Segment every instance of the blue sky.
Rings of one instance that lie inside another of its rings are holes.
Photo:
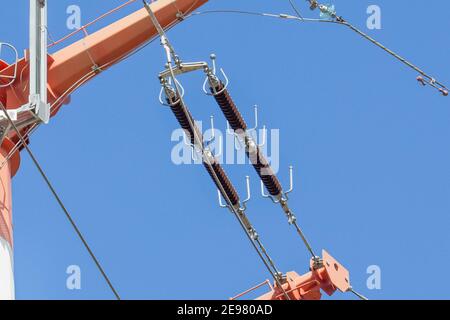
[[[444,271],[436,276],[433,270],[450,262],[448,225],[450,221],[450,117],[449,100],[431,89],[418,87],[415,73],[344,27],[318,24],[306,24],[259,17],[221,14],[194,17],[169,32],[170,39],[186,61],[205,60],[214,51],[231,79],[230,91],[250,124],[253,104],[260,104],[260,121],[269,127],[280,129],[280,180],[287,185],[289,165],[294,165],[296,189],[291,197],[291,204],[316,250],[326,249],[350,270],[353,286],[371,299],[448,298],[449,277]],[[175,166],[169,157],[174,143],[169,139],[177,124],[170,111],[157,103],[159,88],[156,76],[163,64],[162,50],[157,41],[128,60],[102,74],[73,94],[71,103],[33,136],[31,146],[123,298],[130,299],[226,299],[268,278],[267,274],[232,215],[218,206],[212,182],[201,166]],[[15,262],[17,299],[111,299],[112,295],[27,156],[23,154],[21,170],[14,179]],[[450,24],[436,9],[447,5],[446,1],[354,1],[334,0],[338,12],[356,25],[416,63],[445,83],[450,83],[448,31]],[[307,272],[309,256],[278,208],[259,196],[259,183],[253,169],[247,165],[227,165],[226,169],[240,192],[244,193],[244,175],[250,175],[253,194],[248,213],[274,259],[283,271]],[[28,1],[7,0],[2,4],[0,40],[14,44],[21,52],[27,47]],[[55,39],[67,34],[66,7],[74,3],[81,6],[83,24],[124,1],[59,0],[50,2],[49,29]],[[206,121],[213,113],[218,128],[226,128],[215,102],[202,95],[200,76],[189,76],[182,79],[187,91],[186,98],[195,118]],[[292,13],[287,1],[215,0],[202,9],[232,9]],[[365,27],[367,6],[378,4],[382,11],[382,30],[369,31]],[[66,290],[66,267],[79,264],[82,272],[82,290]],[[382,290],[368,290],[366,268],[371,265],[379,265],[382,272]],[[139,2],[107,20],[112,21],[141,7]],[[306,16],[316,17],[318,12],[310,12],[303,1],[296,1]],[[354,298],[346,294],[336,294],[337,299]]]

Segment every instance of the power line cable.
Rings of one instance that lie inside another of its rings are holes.
[[[317,0],[307,0],[311,6],[311,10],[319,9],[324,16],[329,16],[332,22],[346,26],[364,38],[377,46],[404,64],[422,75],[426,80],[421,77],[416,78],[424,85],[428,85],[427,84],[436,89],[444,96],[448,96],[448,88],[443,84],[438,81],[433,77],[425,72],[420,68],[373,38],[347,21],[341,16],[338,16],[336,12],[333,7],[319,3]]]
[[[300,11],[295,4],[293,0],[288,0],[292,8],[295,12],[299,18],[303,20],[303,17],[301,13],[300,12]]]
[[[110,288],[117,300],[120,300],[120,297],[109,278],[105,272],[99,261],[93,252],[71,215],[62,201],[42,167],[30,148],[24,138],[15,124],[9,115],[4,105],[0,101],[0,107],[16,133],[22,144],[24,146],[33,162],[39,172],[56,200],[76,233],[82,242],[95,264],[98,269]]]
[[[258,248],[257,245],[251,235],[246,228],[238,212],[234,207],[213,167],[210,161],[209,157],[204,156],[205,152],[202,140],[199,136],[192,118],[191,117],[187,117],[191,129],[194,135],[194,143],[198,146],[199,150],[203,156],[204,161],[209,168],[211,173],[211,176],[219,189],[230,209],[233,213],[259,256],[267,269],[278,285],[283,294],[288,301],[290,298],[284,289],[278,275],[270,267],[270,260],[268,263]],[[148,12],[153,24],[160,34],[161,44],[166,51],[167,62],[167,66],[170,72],[171,77],[175,87],[175,91],[180,102],[180,104],[184,113],[188,114],[180,86],[176,78],[172,63],[172,59],[179,62],[179,59],[169,41],[164,31],[152,10],[146,1],[147,0],[142,0]]]
[[[353,293],[356,296],[361,300],[369,300],[368,298],[356,291],[351,287],[350,286],[349,292]]]
[[[439,91],[443,96],[448,96],[449,90],[446,86],[428,73],[424,71],[419,67],[381,43],[351,24],[343,18],[338,16],[334,13],[329,14],[332,19],[315,19],[307,18],[281,13],[269,13],[240,10],[207,10],[205,11],[198,11],[194,12],[187,17],[198,15],[220,13],[252,15],[256,16],[276,18],[286,20],[292,20],[300,22],[313,22],[337,24],[345,26],[380,48],[401,62],[421,75],[417,80],[424,85],[429,85]],[[421,77],[427,78],[425,80]]]

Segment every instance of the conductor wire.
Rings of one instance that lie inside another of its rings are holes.
[[[118,301],[121,299],[117,291],[110,280],[100,263],[96,256],[89,245],[69,212],[56,191],[48,177],[41,166],[39,162],[30,148],[14,122],[9,115],[4,105],[0,101],[0,106],[5,115],[8,120],[27,151],[34,164],[43,178],[54,197],[65,214],[68,220],[76,233],[82,242],[85,248],[88,252],[96,266],[107,283],[112,292]]]
[[[262,255],[245,226],[238,212],[231,202],[223,187],[221,182],[213,168],[209,158],[204,155],[204,147],[202,142],[198,135],[198,133],[195,129],[195,125],[190,117],[188,117],[189,124],[194,134],[194,141],[202,153],[204,159],[212,174],[211,175],[223,196],[229,207],[237,219],[251,243],[257,252],[259,256],[279,287],[286,299],[290,301],[290,298],[284,289],[278,275],[274,273],[267,262]],[[151,8],[145,0],[143,0],[145,6],[155,27],[158,31],[160,35],[162,44],[166,51],[167,62],[167,66],[170,72],[171,77],[174,84],[176,93],[184,112],[188,114],[179,84],[176,80],[176,77],[172,65],[172,57],[174,57],[177,64],[178,59],[173,48],[170,44],[165,34],[164,30],[159,23]]]

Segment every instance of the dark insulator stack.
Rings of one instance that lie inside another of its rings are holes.
[[[239,197],[237,192],[223,169],[219,163],[213,158],[215,160],[211,161],[211,167],[205,162],[203,162],[204,165],[209,174],[220,191],[220,188],[215,179],[216,175],[228,198],[233,206],[239,204]],[[224,197],[225,199],[225,195],[221,195]]]
[[[282,192],[282,188],[280,183],[267,160],[262,153],[259,147],[252,141],[251,143],[254,147],[247,148],[246,152],[247,156],[252,164],[263,183],[269,192],[273,196],[279,196]]]
[[[226,194],[222,197],[228,197],[230,201],[233,206],[239,204],[239,197],[234,187],[223,169],[217,161],[210,153],[204,156],[203,164],[219,190],[221,185]],[[191,121],[195,125],[192,115],[188,111],[183,108],[181,100],[175,103],[169,100],[168,102],[172,111],[180,124],[180,125],[190,137],[191,144],[194,144],[195,140],[194,134],[195,126],[194,129],[191,125]],[[210,162],[211,166],[210,166],[205,162],[206,156]],[[220,182],[220,186],[215,179],[216,175]]]
[[[260,149],[251,139],[246,138],[246,154],[267,189],[272,196],[279,196],[282,192],[282,188],[280,183]],[[231,128],[238,134],[246,130],[247,126],[237,107],[227,89],[224,89],[224,85],[221,81],[215,88],[210,88],[211,92],[222,92],[214,95],[214,96],[224,115],[230,124]],[[254,144],[251,147],[250,144]]]
[[[230,95],[227,89],[223,90],[224,86],[223,83],[220,82],[218,86],[214,90],[211,86],[211,93],[223,91],[221,93],[213,95],[215,98],[222,111],[229,123],[232,129],[236,131],[242,130],[243,131],[247,130],[247,125]]]
[[[168,102],[172,111],[180,124],[181,128],[185,130],[186,133],[189,137],[191,143],[193,146],[195,142],[195,138],[194,134],[192,126],[191,128],[189,118],[193,124],[195,122],[194,121],[191,114],[190,114],[188,110],[185,111],[182,105],[182,104],[181,100],[177,101],[179,102],[173,103],[169,100]]]

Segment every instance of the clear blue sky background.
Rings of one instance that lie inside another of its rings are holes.
[[[415,80],[416,74],[355,34],[340,26],[299,23],[258,17],[231,15],[206,15],[192,18],[169,32],[171,39],[184,60],[204,60],[214,51],[231,79],[231,92],[251,124],[252,104],[260,104],[260,121],[281,131],[281,179],[286,185],[288,165],[294,164],[296,188],[290,201],[316,250],[325,248],[350,269],[353,286],[370,298],[448,298],[449,275],[444,267],[450,262],[448,225],[450,221],[450,101],[431,89],[419,87]],[[164,61],[160,45],[155,42],[137,55],[104,73],[74,94],[71,103],[32,137],[32,147],[123,298],[132,299],[225,299],[266,279],[268,275],[232,215],[217,206],[216,190],[201,166],[175,166],[169,158],[173,144],[169,138],[177,124],[170,111],[157,103],[159,88],[156,76]],[[18,299],[111,299],[112,295],[27,156],[23,154],[21,170],[14,180],[15,262],[17,292]],[[449,5],[445,0],[421,1],[363,1],[334,0],[340,14],[435,75],[445,83],[450,83],[448,34],[450,23],[437,9]],[[251,167],[234,165],[227,168],[238,189],[244,192],[244,175],[252,177],[253,199],[249,206],[249,214],[267,247],[283,271],[307,272],[309,256],[278,208],[259,196],[259,184]],[[67,34],[65,8],[71,4],[81,5],[83,24],[124,1],[50,0],[49,29],[55,39]],[[2,2],[0,40],[14,44],[21,51],[27,47],[28,0]],[[200,92],[201,77],[183,78],[187,91],[187,100],[196,119],[208,120],[210,114],[216,115],[217,127],[224,128],[225,124],[215,104]],[[234,9],[292,13],[287,1],[215,0],[203,9]],[[365,28],[366,7],[377,3],[382,9],[382,30],[370,31]],[[74,263],[82,268],[82,291],[66,290],[66,267]],[[380,265],[382,272],[382,290],[370,291],[366,287],[368,265]],[[142,6],[137,3],[106,21],[112,21]],[[305,14],[316,18],[317,12],[311,13],[303,1],[296,1]],[[354,297],[339,293],[337,299]]]

